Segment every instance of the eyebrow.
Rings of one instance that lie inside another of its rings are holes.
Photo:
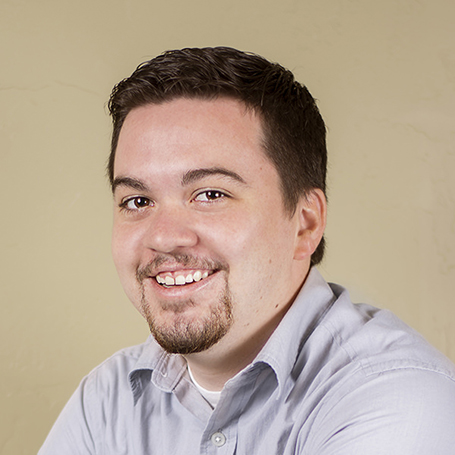
[[[185,173],[181,181],[183,186],[187,185],[196,181],[212,176],[220,176],[227,177],[233,180],[246,185],[246,182],[240,175],[233,171],[220,167],[213,167],[211,168],[203,168],[191,170]]]
[[[117,188],[117,187],[122,186],[128,187],[139,191],[147,191],[148,189],[147,185],[143,182],[141,180],[129,177],[118,177],[113,180],[112,187],[112,192],[114,193]]]

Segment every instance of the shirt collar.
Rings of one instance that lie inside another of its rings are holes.
[[[298,356],[307,340],[323,318],[337,298],[330,287],[316,268],[312,267],[298,295],[278,326],[252,364],[264,363],[270,366],[275,373],[280,391],[285,393],[292,385],[289,379]]]
[[[136,403],[147,383],[151,381],[158,388],[166,392],[171,392],[180,380],[186,370],[187,366],[185,359],[181,356],[167,353],[161,348],[151,335],[150,335],[139,358],[134,367],[129,374],[129,380],[134,398],[134,402]]]

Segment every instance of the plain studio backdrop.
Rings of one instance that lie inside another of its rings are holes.
[[[320,269],[325,278],[350,288],[353,299],[392,310],[455,361],[455,310],[452,291],[455,280],[455,6],[453,0],[256,0],[179,0],[164,2],[153,0],[0,0],[1,71],[0,84],[1,285],[0,350],[0,454],[5,455],[35,454],[59,412],[83,376],[117,349],[144,341],[149,329],[123,294],[110,258],[111,197],[104,170],[109,147],[110,121],[105,107],[112,85],[133,72],[137,64],[165,50],[182,47],[227,45],[258,53],[291,69],[315,97],[328,126],[329,164],[329,211],[326,258]]]

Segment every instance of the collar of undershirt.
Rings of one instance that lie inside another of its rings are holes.
[[[214,409],[218,403],[219,400],[221,395],[221,391],[211,391],[206,389],[199,384],[194,377],[189,366],[190,365],[187,366],[189,375],[192,382],[194,384],[197,389],[205,399]]]

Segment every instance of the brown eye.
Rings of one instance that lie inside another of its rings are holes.
[[[133,205],[137,208],[143,208],[149,205],[150,203],[151,202],[147,199],[142,197],[137,197],[132,200]]]
[[[207,197],[210,201],[211,200],[217,199],[223,197],[223,194],[221,192],[217,191],[208,191],[207,193]]]
[[[225,194],[219,191],[215,190],[208,190],[198,194],[195,199],[196,201],[203,202],[208,202],[217,200],[226,196]]]
[[[127,210],[134,211],[140,210],[153,205],[153,203],[150,199],[143,197],[137,196],[139,197],[136,197],[130,198],[121,203],[121,207]]]

